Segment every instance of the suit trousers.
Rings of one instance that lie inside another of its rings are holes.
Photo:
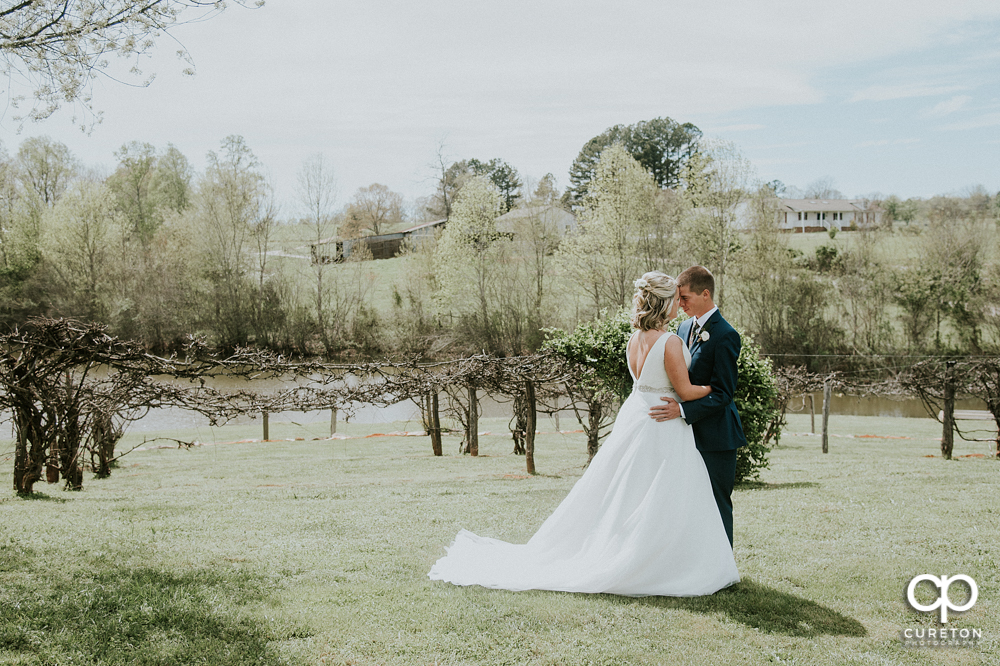
[[[735,449],[722,451],[699,451],[703,457],[711,482],[713,492],[731,547],[733,543],[733,513],[732,492],[734,487],[736,466],[738,451]]]

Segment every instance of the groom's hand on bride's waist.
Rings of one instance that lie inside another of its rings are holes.
[[[682,416],[681,408],[677,401],[669,397],[661,397],[660,399],[664,404],[651,407],[649,413],[650,418],[659,422],[670,420]]]

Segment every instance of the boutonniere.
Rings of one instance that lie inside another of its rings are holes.
[[[710,331],[712,327],[712,322],[708,321],[702,328],[697,337],[700,343],[706,343],[710,338]]]

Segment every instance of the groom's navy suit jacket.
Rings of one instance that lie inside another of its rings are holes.
[[[709,333],[708,341],[694,340],[691,348],[692,360],[689,372],[691,383],[697,385],[710,385],[713,391],[706,397],[696,400],[682,402],[685,419],[693,428],[697,450],[706,451],[723,451],[734,450],[746,444],[739,414],[733,401],[738,377],[737,361],[741,347],[740,334],[716,311],[708,320],[702,330]],[[696,319],[692,318],[679,325],[678,334],[686,344]]]

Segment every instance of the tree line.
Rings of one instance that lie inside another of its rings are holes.
[[[194,333],[223,349],[254,345],[284,353],[356,358],[401,353],[441,358],[481,352],[502,356],[528,354],[541,348],[552,330],[567,330],[629,304],[635,276],[652,269],[674,274],[695,262],[716,274],[718,305],[778,363],[819,370],[842,369],[872,356],[994,353],[1000,344],[1000,264],[997,260],[998,197],[981,188],[926,200],[873,197],[866,205],[880,212],[880,224],[845,233],[796,238],[778,228],[781,182],[763,183],[734,144],[704,139],[695,126],[661,118],[606,130],[583,146],[562,192],[551,173],[533,182],[501,159],[438,160],[433,190],[414,203],[378,183],[360,189],[343,204],[337,201],[334,172],[322,155],[312,156],[302,163],[294,207],[281,212],[260,162],[244,139],[230,135],[209,156],[201,174],[176,147],[133,142],[120,147],[114,171],[105,175],[78,162],[66,146],[45,137],[26,139],[13,154],[0,151],[0,316],[8,327],[34,316],[70,317],[106,324],[110,332],[156,351],[175,349]],[[384,232],[435,219],[448,220],[436,237],[406,246],[400,258],[372,263],[362,248],[342,263],[309,262],[294,254],[287,239],[303,244]],[[812,194],[833,195],[830,182],[818,182]],[[572,212],[570,226],[552,211]]]

